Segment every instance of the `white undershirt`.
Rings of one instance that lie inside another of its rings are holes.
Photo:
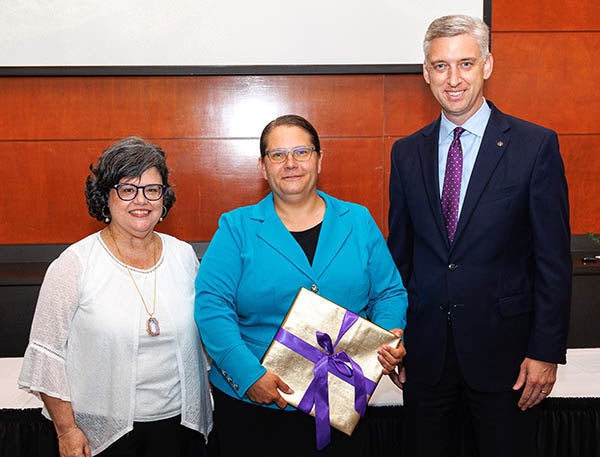
[[[181,412],[181,393],[177,360],[173,355],[175,351],[175,337],[171,320],[168,313],[161,313],[161,302],[156,304],[154,316],[158,321],[160,326],[160,335],[153,337],[146,332],[146,323],[149,316],[143,308],[138,326],[139,338],[136,376],[135,405],[134,420],[138,422],[154,421],[176,416]],[[154,274],[132,272],[147,305],[151,311],[154,282]],[[141,301],[139,305],[143,307]]]

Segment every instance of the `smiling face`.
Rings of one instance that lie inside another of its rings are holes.
[[[475,113],[481,106],[483,102],[483,89],[484,83],[491,75],[493,67],[493,58],[490,53],[484,63],[482,59],[481,51],[476,40],[467,34],[450,37],[436,38],[431,42],[429,53],[423,66],[423,75],[437,101],[439,102],[446,117],[455,124],[461,125]]]
[[[274,163],[266,156],[259,158],[259,164],[263,177],[267,180],[275,198],[286,202],[299,201],[316,193],[318,176],[321,170],[322,156],[315,150],[307,161],[297,161],[292,154],[288,154],[286,160],[281,163]],[[266,150],[281,149],[290,150],[299,146],[306,146],[313,147],[311,137],[308,132],[301,128],[296,126],[281,125],[274,128],[268,135]]]
[[[114,188],[110,190],[108,201],[108,205],[110,212],[112,218],[110,224],[112,230],[134,237],[142,238],[149,234],[154,228],[162,214],[163,208],[163,197],[155,201],[150,201],[144,196],[143,192],[140,188],[135,198],[130,201],[122,201]],[[150,184],[163,184],[161,176],[156,167],[148,168],[140,177],[124,177],[118,183],[130,183],[140,186],[144,186]]]

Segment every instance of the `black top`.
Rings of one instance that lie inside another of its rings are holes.
[[[296,232],[290,231],[290,232],[299,244],[305,253],[307,257],[310,264],[312,265],[313,260],[316,249],[319,236],[322,224],[322,222],[313,227],[303,231]]]

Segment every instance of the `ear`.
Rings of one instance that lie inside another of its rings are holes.
[[[491,75],[493,70],[493,66],[494,60],[492,54],[490,53],[484,63],[483,70],[483,74],[484,80],[487,80]]]
[[[266,171],[266,167],[262,156],[258,158],[258,167],[261,172],[262,175],[265,180],[269,180],[268,179]]]
[[[322,150],[321,150],[319,155],[318,158],[317,170],[318,174],[320,174],[322,167],[322,160],[324,151]]]
[[[430,77],[426,62],[424,62],[423,65],[423,76],[427,84],[430,84]]]

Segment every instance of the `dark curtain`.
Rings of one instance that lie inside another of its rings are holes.
[[[542,403],[537,439],[537,457],[600,457],[600,398],[549,398]],[[410,457],[403,450],[404,436],[408,433],[402,407],[378,407],[369,409],[369,432],[365,434],[367,442],[360,445],[365,451],[365,456],[373,457],[378,456]],[[464,457],[477,457],[468,422],[463,422],[460,455]]]
[[[22,410],[10,409],[5,409],[0,411],[0,456],[5,457],[59,457],[58,449],[58,445],[55,432],[52,422],[48,420],[41,415],[41,409],[26,409]]]
[[[600,457],[600,398],[549,398],[543,403],[538,431],[538,457]],[[0,457],[58,457],[57,442],[52,424],[41,415],[41,409],[28,409],[24,410],[1,410],[0,415]],[[403,450],[404,437],[407,433],[403,407],[369,407],[369,419],[364,422],[366,429],[361,431],[359,445],[367,457],[401,457],[407,455]],[[470,437],[468,424],[464,424],[461,453],[462,457],[477,457]],[[212,457],[219,457],[215,440],[209,439],[209,452]]]
[[[600,457],[600,398],[549,398],[543,404],[543,410],[538,430],[538,457]]]

